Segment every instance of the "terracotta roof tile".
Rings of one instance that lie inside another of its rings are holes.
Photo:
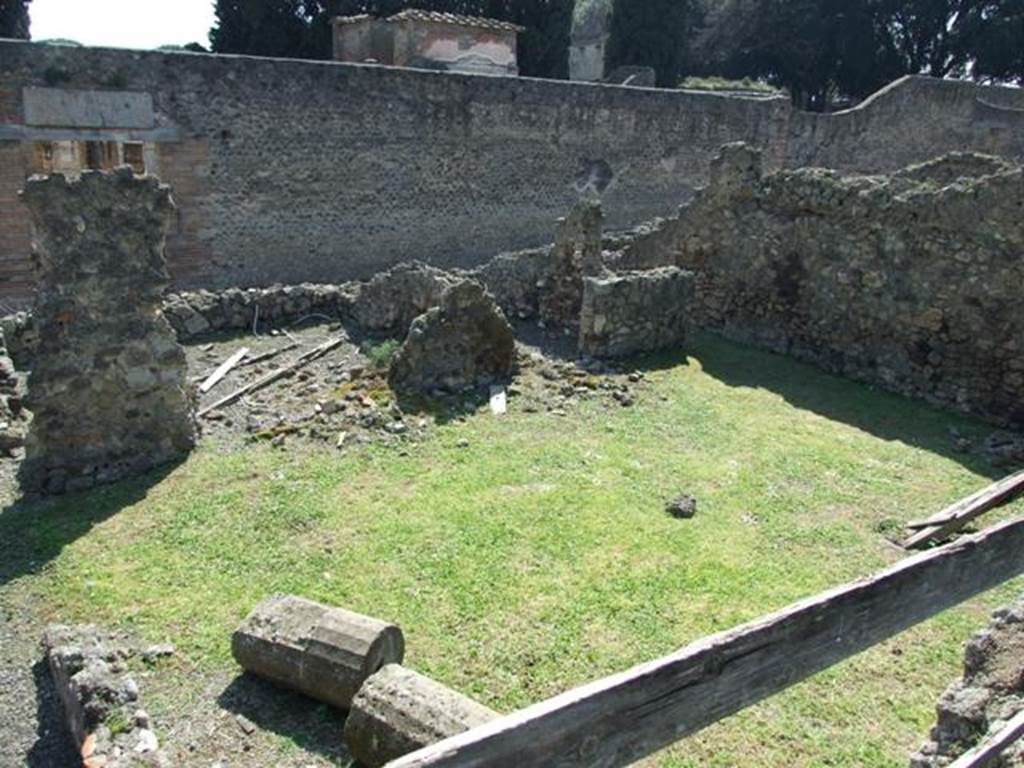
[[[521,32],[525,30],[525,27],[508,22],[487,18],[421,10],[417,9],[408,9],[388,18],[387,22],[395,22],[409,20],[434,22],[460,26],[481,28],[499,31]]]

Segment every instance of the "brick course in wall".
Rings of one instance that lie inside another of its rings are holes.
[[[0,153],[4,157],[0,212],[11,228],[0,251],[4,271],[0,300],[25,299],[28,248],[23,211],[8,191],[27,173],[26,156],[10,138],[39,136],[35,126],[25,126],[20,94],[25,87],[148,93],[154,105],[154,126],[146,135],[156,146],[158,170],[173,188],[180,214],[169,238],[168,257],[176,288],[214,288],[365,278],[400,261],[419,259],[444,267],[471,267],[504,250],[549,243],[552,223],[584,193],[600,192],[611,229],[665,214],[707,180],[710,158],[721,144],[741,139],[764,150],[766,168],[818,163],[855,171],[888,170],[956,149],[976,149],[1014,158],[1024,157],[1024,92],[918,78],[903,79],[859,108],[832,116],[794,112],[787,101],[521,78],[478,76],[349,64],[193,54],[60,47],[3,40],[0,44]]]

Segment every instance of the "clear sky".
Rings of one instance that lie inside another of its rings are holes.
[[[84,45],[146,49],[172,44],[182,45],[191,42],[198,42],[208,47],[208,34],[214,20],[213,0],[33,0],[30,4],[31,35],[34,40],[65,38],[78,41]]]

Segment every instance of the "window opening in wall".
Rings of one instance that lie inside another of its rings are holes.
[[[35,142],[33,146],[33,156],[32,169],[33,173],[48,174],[52,172],[54,165],[54,146],[52,142]]]
[[[119,143],[112,141],[91,141],[85,143],[85,154],[83,168],[93,170],[109,170],[120,164],[119,151]]]
[[[144,144],[141,142],[127,142],[123,144],[123,163],[132,167],[133,171],[138,174],[143,174],[146,172],[144,155]]]

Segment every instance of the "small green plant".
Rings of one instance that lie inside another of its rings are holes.
[[[762,81],[746,77],[741,80],[734,80],[716,76],[711,77],[687,77],[678,84],[681,89],[723,92],[747,92],[767,95],[780,94],[780,90]]]
[[[400,345],[400,341],[393,339],[389,339],[377,344],[372,344],[367,348],[365,353],[372,367],[379,370],[387,369],[391,364],[397,352]]]
[[[105,724],[113,737],[129,731],[131,725],[124,711],[119,709],[108,716],[105,721]]]

